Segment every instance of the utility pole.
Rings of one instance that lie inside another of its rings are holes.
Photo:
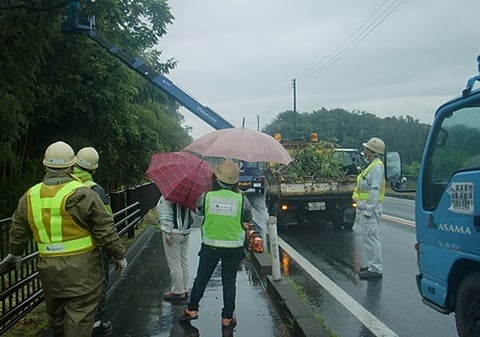
[[[260,131],[260,117],[261,116],[257,115],[257,131]]]
[[[293,82],[293,137],[295,140],[296,136],[296,117],[297,113],[296,108],[296,79],[294,78],[292,82]]]

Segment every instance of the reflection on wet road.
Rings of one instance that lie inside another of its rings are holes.
[[[420,299],[415,281],[417,270],[414,246],[415,240],[415,229],[382,218],[380,232],[384,264],[384,279],[375,281],[359,280],[357,271],[365,262],[361,233],[359,227],[352,230],[335,230],[320,222],[307,227],[291,227],[287,230],[279,230],[279,236],[297,251],[306,260],[345,292],[357,303],[372,314],[395,334],[402,337],[419,336],[425,337],[456,336],[454,317],[442,315],[424,305]],[[379,332],[370,331],[365,324],[334,297],[318,284],[318,282],[285,253],[282,257],[283,272],[296,282],[305,292],[314,311],[324,318],[329,328],[339,336],[352,336],[367,337],[380,336]],[[263,196],[249,195],[249,199],[253,199],[252,204],[259,208],[254,210],[254,219],[262,221],[267,218]],[[384,204],[384,212],[388,215],[388,199]]]
[[[136,261],[128,261],[132,264],[125,277],[112,292],[107,301],[106,319],[113,321],[113,332],[112,337],[166,337],[223,336],[227,331],[220,328],[221,310],[223,305],[220,267],[215,270],[200,303],[199,318],[190,324],[179,324],[178,319],[183,311],[184,303],[171,304],[162,300],[162,294],[170,289],[170,276],[163,250],[163,245],[160,233],[156,232],[146,245]],[[237,289],[236,312],[238,320],[238,324],[234,331],[229,331],[228,336],[245,337],[257,336],[290,337],[289,332],[263,287],[250,262],[246,259],[240,266],[237,276]],[[197,254],[200,248],[200,231],[197,227],[191,232],[188,258],[190,265],[190,278],[192,283],[195,276],[198,259]]]

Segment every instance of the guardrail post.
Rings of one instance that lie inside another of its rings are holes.
[[[274,281],[277,281],[281,279],[281,274],[280,263],[278,243],[277,224],[277,218],[271,215],[268,219],[268,226],[270,241],[270,251],[272,258],[272,276]]]
[[[134,203],[138,200],[137,197],[136,189],[134,188],[128,188],[126,192],[127,207]],[[133,226],[129,228],[128,233],[128,238],[133,238],[135,233],[135,227]],[[128,226],[128,221],[126,225]]]

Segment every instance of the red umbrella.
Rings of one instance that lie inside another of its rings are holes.
[[[163,153],[156,153],[152,155],[151,162],[146,173],[154,182],[161,192],[165,199],[182,205],[192,210],[196,210],[196,202],[201,193],[208,191],[212,188],[212,183],[213,171],[211,167],[207,162],[196,156],[187,152],[165,152]]]

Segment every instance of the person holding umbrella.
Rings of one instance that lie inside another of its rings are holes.
[[[199,303],[204,294],[205,288],[219,261],[221,260],[223,295],[223,308],[221,314],[221,324],[223,329],[230,329],[236,326],[236,319],[234,315],[236,291],[236,277],[238,268],[245,255],[244,247],[245,241],[245,230],[242,224],[252,220],[251,207],[248,199],[238,190],[239,168],[231,159],[227,159],[217,165],[214,170],[214,178],[212,190],[201,195],[197,202],[197,214],[203,215],[202,232],[202,243],[199,255],[199,263],[195,280],[193,285],[188,303],[179,319],[180,322],[186,322],[198,318]]]
[[[189,266],[187,257],[190,229],[193,222],[193,218],[190,210],[180,204],[169,201],[162,195],[158,201],[157,208],[159,215],[160,228],[162,232],[164,250],[170,272],[171,280],[171,290],[163,294],[163,300],[168,301],[179,301],[186,300],[188,295],[189,277]]]

